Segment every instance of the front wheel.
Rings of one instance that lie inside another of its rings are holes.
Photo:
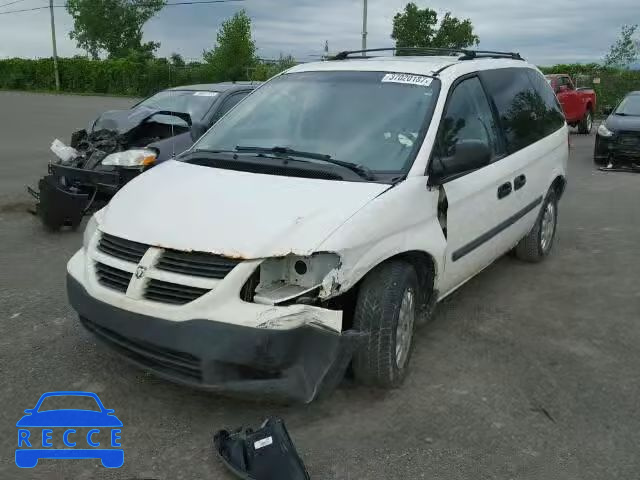
[[[557,225],[558,211],[558,205],[557,194],[555,190],[551,189],[544,200],[540,214],[533,228],[528,235],[519,242],[515,250],[516,257],[524,261],[535,263],[541,262],[548,256],[554,243]]]
[[[365,277],[359,291],[354,318],[354,328],[368,335],[367,339],[354,354],[353,369],[355,379],[363,384],[385,388],[394,388],[400,385],[406,375],[410,357],[419,296],[417,276],[414,267],[405,261],[395,260],[380,265]]]
[[[590,134],[592,130],[593,124],[593,116],[592,112],[589,108],[585,113],[583,119],[579,122],[578,126],[578,130],[580,134]]]

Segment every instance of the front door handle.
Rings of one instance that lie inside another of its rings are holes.
[[[524,174],[519,176],[514,179],[514,190],[518,190],[525,186],[527,179],[526,181],[526,177]]]
[[[498,199],[502,199],[506,197],[512,193],[512,185],[509,181],[499,187],[497,191],[497,193]]]

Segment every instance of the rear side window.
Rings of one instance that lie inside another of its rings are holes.
[[[550,86],[546,81],[542,74],[535,70],[527,69],[527,73],[534,88],[544,103],[545,107],[544,113],[539,120],[542,124],[542,129],[546,135],[553,133],[565,125],[565,120],[564,114],[555,94]]]
[[[486,71],[481,73],[483,81],[497,108],[501,125],[506,137],[508,153],[514,153],[540,140],[559,128],[565,122],[557,116],[558,109],[555,97],[552,103],[546,92],[551,91],[549,86],[538,86],[538,80],[529,73],[531,69],[519,68]],[[545,82],[544,78],[540,77],[540,81]]]

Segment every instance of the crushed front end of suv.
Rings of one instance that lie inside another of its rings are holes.
[[[162,91],[135,105],[129,110],[108,111],[99,116],[88,128],[72,133],[70,145],[66,145],[56,138],[50,147],[56,158],[48,164],[48,174],[39,180],[37,189],[27,188],[37,201],[35,211],[47,228],[55,231],[64,226],[78,227],[84,215],[93,213],[103,207],[121,187],[143,172],[189,148],[200,135],[252,90],[254,86],[247,84],[209,84],[178,87]]]

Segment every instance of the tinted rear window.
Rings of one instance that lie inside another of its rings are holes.
[[[509,153],[514,153],[540,140],[559,128],[564,124],[564,118],[559,108],[553,92],[543,77],[537,71],[521,68],[514,68],[486,71],[481,73],[481,77],[494,101],[498,111],[501,125],[505,133]]]

